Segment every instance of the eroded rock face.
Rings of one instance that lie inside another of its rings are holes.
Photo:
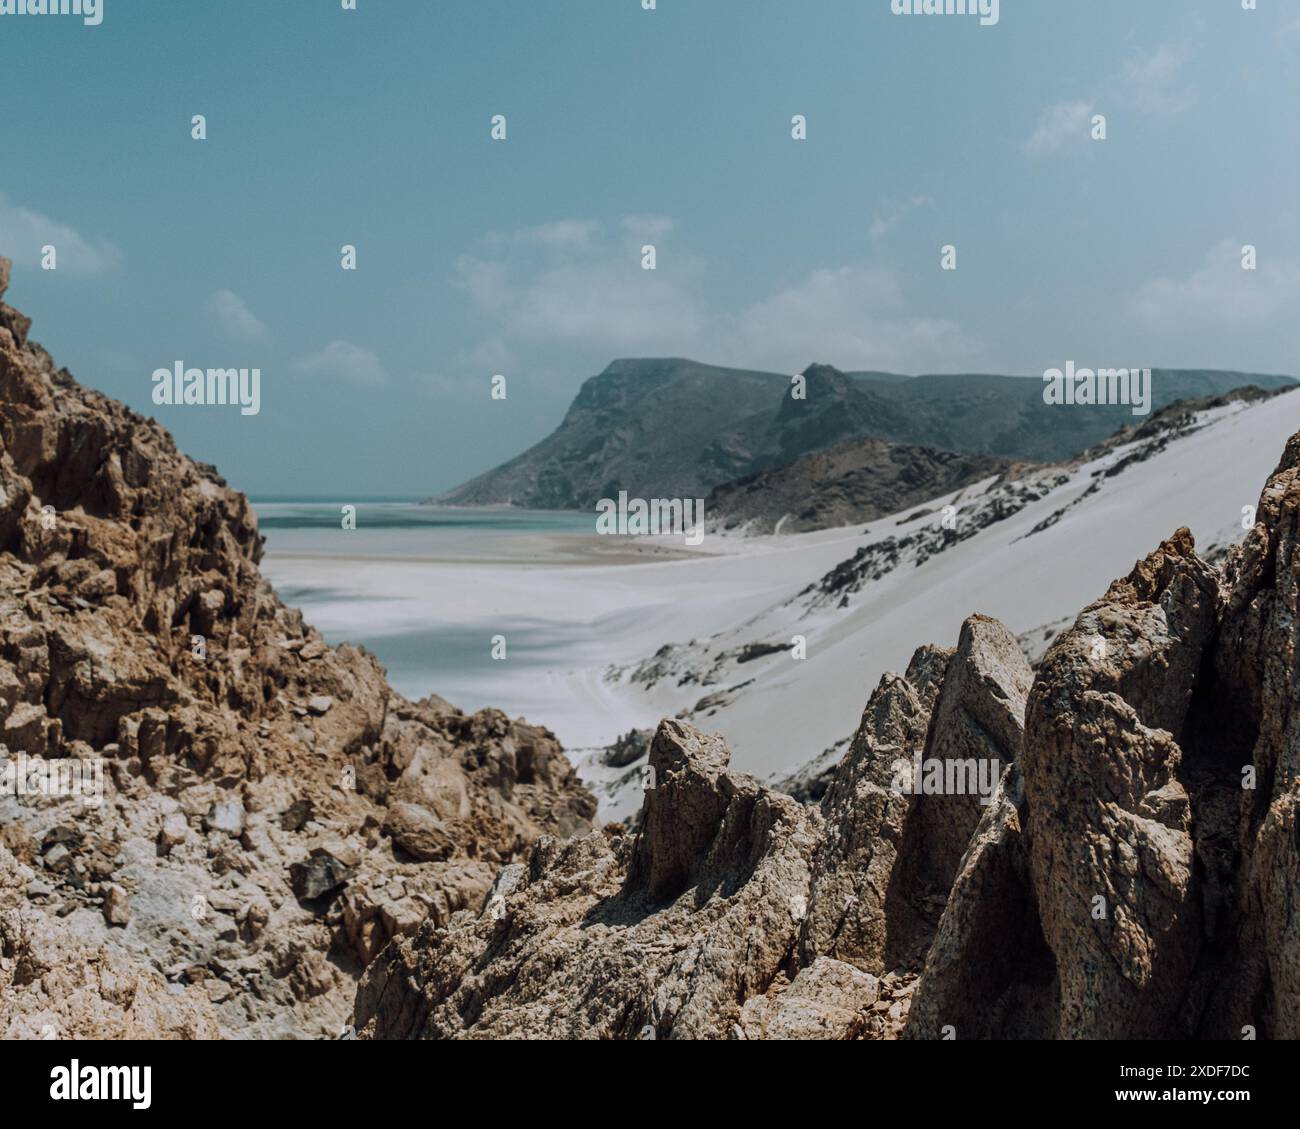
[[[918,968],[924,960],[962,858],[987,805],[977,790],[983,780],[991,788],[1022,751],[1024,707],[1032,676],[1014,637],[998,622],[977,615],[966,621],[955,653],[924,648],[916,654],[904,679],[885,678],[870,702],[858,733],[822,803],[827,829],[819,850],[802,950],[805,960],[824,952],[879,975],[898,966]],[[926,793],[926,783],[943,776],[945,792]],[[958,795],[946,790],[949,780],[964,790]]]
[[[994,803],[985,810],[959,866],[909,1010],[902,1037],[920,1039],[1052,1038],[1060,1002],[1055,960],[1042,935],[1023,826],[1025,807],[1020,766],[1012,763],[1004,772]]]
[[[1257,523],[1224,568],[1229,591],[1203,691],[1192,712],[1199,731],[1189,750],[1216,803],[1201,805],[1211,826],[1197,838],[1198,858],[1204,866],[1209,938],[1223,969],[1198,1032],[1208,1037],[1238,1038],[1248,1025],[1262,1038],[1300,1038],[1300,857],[1300,577],[1300,437],[1291,438],[1279,466],[1260,497]]]
[[[809,1039],[843,1041],[865,1036],[870,1009],[880,998],[879,980],[849,964],[819,956],[812,964],[800,970],[792,982],[772,994],[751,997],[742,1009],[736,1037],[747,1039],[792,1040]]]
[[[1046,654],[1030,701],[1024,770],[1031,869],[1044,935],[1056,958],[1061,980],[1060,1036],[1068,1038],[1162,1037],[1179,1032],[1181,1010],[1198,956],[1203,928],[1201,900],[1196,889],[1192,813],[1180,743],[1198,671],[1215,629],[1219,599],[1217,575],[1194,555],[1190,534],[1183,529],[1086,611]]]
[[[794,970],[795,948],[804,914],[819,817],[816,812],[727,768],[726,746],[680,722],[664,721],[653,739],[649,763],[655,774],[640,832],[635,836],[597,833],[563,844],[549,838],[539,842],[525,868],[512,869],[479,913],[458,913],[444,926],[430,921],[413,936],[390,945],[364,977],[357,996],[356,1021],[364,1036],[379,1038],[725,1038],[736,1033],[743,1002]]]
[[[929,646],[916,652],[904,677],[884,676],[870,699],[850,749],[838,767],[820,806],[827,826],[818,848],[808,916],[801,936],[801,953],[806,962],[820,953],[850,962],[878,975],[897,964],[905,952],[921,950],[938,912],[894,880],[916,798],[895,788],[901,766],[923,751],[930,717],[953,653]]]
[[[0,796],[2,840],[35,877],[8,895],[3,962],[31,939],[25,967],[67,951],[94,953],[121,985],[138,979],[137,1007],[90,1015],[82,988],[55,976],[10,975],[0,996],[0,1031],[28,1031],[32,1015],[84,1013],[77,1031],[179,1034],[218,1030],[227,1036],[334,1037],[348,1017],[358,973],[392,937],[482,902],[501,866],[524,856],[542,833],[565,836],[589,830],[596,808],[551,734],[491,710],[469,717],[436,697],[414,704],[391,692],[374,657],[351,646],[331,647],[278,598],[257,570],[263,546],[252,509],[213,470],[182,456],[161,426],[78,384],[27,337],[27,320],[0,303],[0,738],[10,759],[23,755],[58,764],[80,759],[102,768],[102,802],[91,807],[74,798]],[[172,1008],[143,1008],[152,993]],[[9,266],[0,260],[0,295]]]
[[[919,869],[919,838],[908,847],[908,826],[922,806],[958,800],[964,813],[979,797],[913,796],[899,787],[899,764],[931,748],[963,755],[972,752],[971,717],[986,719],[988,733],[1001,732],[1008,748],[986,736],[982,751],[1009,761],[1019,753],[1014,701],[1028,690],[1023,658],[1009,634],[990,620],[972,620],[956,653],[926,647],[917,653],[905,678],[884,678],[820,809],[809,808],[730,770],[724,742],[676,721],[663,721],[650,748],[651,783],[635,840],[594,835],[563,847],[546,841],[480,915],[458,914],[445,929],[430,925],[391,946],[368,972],[358,993],[356,1022],[369,1037],[438,1037],[673,1038],[857,1038],[901,1026],[915,978],[888,977],[898,996],[882,1000],[881,970],[892,961],[919,965],[942,908],[919,901],[903,884]],[[930,718],[947,682],[948,706]]]

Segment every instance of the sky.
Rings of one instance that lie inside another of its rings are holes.
[[[1218,368],[1300,373],[1300,0],[1141,0],[1002,0],[996,26],[968,16],[898,16],[887,0],[656,0],[454,0],[260,0],[105,0],[99,27],[72,16],[0,15],[0,67],[8,99],[0,125],[0,253],[15,260],[8,300],[35,319],[32,334],[81,380],[162,421],[184,449],[254,496],[403,497],[444,490],[520,452],[558,425],[580,384],[618,357],[671,356],[792,374],[817,361],[852,370],[1040,373],[1074,359],[1081,366]],[[261,368],[261,411],[152,403],[154,370],[185,366]],[[357,247],[357,271],[341,270],[342,246]],[[42,270],[44,245],[57,247],[57,270]],[[940,269],[943,246],[956,247],[956,270]],[[1257,248],[1257,270],[1242,270],[1244,245]],[[493,115],[506,116],[506,140],[492,139]],[[506,399],[491,398],[493,376],[506,376]],[[192,139],[192,117],[202,114],[208,139]],[[643,246],[655,246],[656,270],[643,271]],[[792,137],[794,115],[806,118],[806,141]],[[1106,117],[1106,140],[1092,139],[1096,114]]]

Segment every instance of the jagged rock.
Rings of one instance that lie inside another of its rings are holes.
[[[390,806],[383,830],[399,848],[415,859],[421,861],[437,861],[448,858],[455,853],[456,846],[442,821],[426,809],[410,803],[398,802]]]
[[[828,830],[818,851],[809,914],[800,948],[806,961],[823,952],[877,974],[898,966],[919,967],[925,958],[962,857],[986,806],[970,789],[985,775],[991,785],[1021,753],[1024,709],[1032,675],[1013,636],[995,620],[975,615],[964,623],[957,651],[919,650],[904,678],[885,678],[871,700],[853,744],[821,803]],[[916,758],[925,766],[975,768],[970,775],[953,773],[952,781],[967,789],[963,794],[915,794]]]
[[[193,988],[169,985],[158,971],[133,959],[116,944],[87,942],[68,926],[68,919],[56,917],[30,903],[24,890],[22,868],[10,850],[0,844],[0,1039],[210,1039],[218,1036],[218,1022],[208,1000]]]
[[[1059,1003],[1054,959],[1043,938],[1032,886],[1023,828],[1023,783],[1018,764],[1006,768],[993,804],[986,809],[961,862],[923,968],[902,1035],[906,1038],[930,1039],[1051,1038]]]
[[[1225,564],[1224,577],[1229,590],[1213,652],[1213,662],[1193,704],[1194,739],[1187,742],[1189,760],[1202,782],[1195,803],[1197,860],[1203,871],[1209,942],[1222,957],[1213,991],[1197,1033],[1205,1037],[1239,1039],[1249,1026],[1258,1038],[1300,1039],[1300,872],[1300,714],[1294,706],[1300,699],[1300,435],[1293,436],[1258,502],[1256,524]]]
[[[914,753],[923,749],[930,715],[953,652],[928,647],[917,650],[904,677],[886,675],[870,698],[858,730],[822,800],[821,811],[826,821],[826,832],[818,847],[808,911],[799,946],[805,963],[825,954],[879,974],[896,961],[886,926],[887,908],[899,905],[898,891],[891,883],[913,798],[894,789],[898,762],[910,762]],[[894,914],[895,936],[906,936],[905,947],[912,947],[928,927],[908,910],[906,923],[900,914]]]
[[[613,768],[625,768],[640,760],[648,751],[653,734],[648,731],[633,729],[616,740],[614,744],[607,749],[601,758],[603,763]]]
[[[966,766],[975,761],[978,767],[965,784],[982,783],[986,764],[990,785],[998,782],[1006,765],[1019,760],[1023,747],[1025,708],[1034,677],[1014,636],[999,622],[977,614],[963,624],[956,654],[948,667],[929,728],[923,759]],[[945,897],[972,836],[988,805],[983,796],[970,793],[922,797],[917,804],[916,823],[909,828],[909,846],[915,845],[918,857],[912,871],[921,881]]]
[[[1219,595],[1217,575],[1194,555],[1190,533],[1182,529],[1081,615],[1046,654],[1030,699],[1023,764],[1031,870],[1044,937],[1055,956],[1060,980],[1059,1036],[1068,1038],[1169,1037],[1182,1029],[1192,976],[1202,944],[1204,923],[1195,874],[1190,805],[1180,744],[1198,671],[1216,625]]]
[[[158,835],[158,843],[161,849],[165,852],[184,842],[189,837],[190,831],[189,825],[183,813],[176,811],[168,814],[164,819]]]
[[[105,920],[109,925],[118,926],[126,926],[130,920],[129,897],[119,886],[111,885],[104,896],[103,909]]]
[[[287,832],[295,832],[300,830],[314,817],[314,809],[310,800],[296,800],[282,814],[280,822],[281,829]]]
[[[804,910],[818,816],[793,800],[728,769],[725,745],[676,721],[664,721],[649,752],[655,782],[636,841],[598,833],[563,844],[547,837],[536,846],[525,870],[512,871],[477,916],[457,913],[445,927],[428,922],[412,937],[396,939],[366,973],[358,992],[354,1022],[365,1038],[506,1036],[574,1038],[724,1038],[733,1033],[744,999],[765,992],[790,964]]]

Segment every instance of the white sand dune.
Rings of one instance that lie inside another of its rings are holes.
[[[787,570],[785,594],[756,616],[742,620],[697,650],[696,668],[708,669],[716,655],[753,642],[788,642],[796,633],[807,637],[807,658],[800,662],[785,653],[745,664],[724,664],[714,685],[678,687],[673,677],[646,691],[624,678],[609,694],[609,709],[622,717],[618,704],[626,701],[638,719],[673,713],[708,694],[749,682],[719,707],[694,713],[693,721],[728,738],[735,766],[762,776],[788,773],[853,733],[871,691],[884,673],[904,669],[916,647],[928,642],[954,646],[963,620],[974,612],[997,617],[1018,634],[1072,617],[1180,525],[1191,528],[1201,549],[1233,543],[1244,536],[1243,507],[1254,505],[1287,440],[1300,426],[1300,395],[1286,395],[1254,405],[1235,404],[1201,415],[1205,426],[1109,478],[1101,473],[1134,452],[1131,444],[1072,471],[1067,482],[1011,518],[991,526],[916,567],[907,563],[850,597],[850,607],[809,610],[807,601],[788,598],[826,571],[827,557],[880,540],[882,535],[916,530],[918,523],[873,522],[871,538],[812,534],[749,547],[749,555],[679,566],[684,571],[711,575],[705,589],[716,592],[747,585],[761,561],[765,583],[775,566]],[[616,774],[595,766],[588,770],[612,817],[636,807],[635,780],[611,787]],[[1069,505],[1057,524],[1027,537],[1045,518]]]
[[[381,658],[402,639],[424,631],[434,643],[450,632],[471,638],[485,651],[493,634],[523,642],[505,662],[467,667],[462,676],[444,660],[420,685],[394,681],[408,695],[437,692],[467,709],[492,704],[554,729],[601,797],[606,817],[624,816],[639,801],[636,770],[611,770],[600,764],[595,752],[631,728],[652,728],[662,717],[692,710],[692,720],[727,737],[736,767],[764,776],[792,771],[850,735],[880,675],[904,669],[917,645],[955,645],[962,620],[976,611],[999,618],[1019,635],[1074,615],[1176,528],[1188,525],[1202,549],[1243,537],[1242,508],[1254,504],[1288,437],[1300,427],[1300,392],[1253,404],[1233,404],[1201,414],[1199,429],[1161,443],[1129,444],[1090,464],[1036,473],[1021,490],[1045,493],[1016,512],[915,565],[916,545],[901,550],[897,566],[847,596],[815,600],[800,593],[863,548],[907,537],[935,540],[945,504],[959,508],[958,527],[968,534],[1007,492],[987,482],[864,527],[749,539],[711,536],[691,558],[626,563],[633,555],[605,550],[583,565],[581,546],[569,540],[558,565],[532,547],[517,561],[354,560],[310,557],[268,559],[273,579],[309,590],[347,593],[347,599],[302,600],[309,619],[334,639],[364,637]],[[741,664],[733,652],[748,644],[788,644],[795,635],[806,637],[807,657],[801,661],[784,652]],[[662,676],[650,686],[643,679],[666,643],[674,645],[658,663]],[[1150,455],[1106,476],[1140,446]],[[1064,509],[1056,524],[1030,535],[1046,519]],[[707,696],[721,694],[707,708],[693,709]],[[662,547],[681,549],[680,538],[662,540]]]

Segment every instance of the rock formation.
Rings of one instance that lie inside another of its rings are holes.
[[[805,806],[729,770],[724,745],[676,721],[664,722],[652,743],[650,789],[635,833],[539,844],[527,864],[502,873],[495,900],[395,940],[362,977],[355,1017],[364,1037],[857,1038],[1300,1038],[1300,630],[1300,435],[1295,436],[1260,499],[1257,525],[1218,569],[1199,559],[1186,529],[1176,532],[1061,632],[1033,674],[1006,628],[980,615],[966,621],[955,652],[922,647],[903,676],[883,679],[817,805]]]
[[[380,1037],[725,1038],[741,1030],[741,1002],[765,991],[786,969],[793,975],[820,816],[814,810],[728,769],[726,746],[675,721],[664,721],[655,737],[649,759],[653,775],[638,836],[597,833],[563,844],[550,837],[541,840],[526,864],[505,870],[481,912],[455,914],[450,922],[427,921],[415,936],[391,944],[367,973],[358,992],[355,1022],[362,1033]],[[766,1021],[751,1012],[748,1024],[761,1029]]]
[[[70,797],[0,795],[0,1037],[53,1031],[63,1037],[178,1036],[333,1037],[344,1027],[360,971],[395,936],[482,902],[500,867],[525,856],[540,834],[570,835],[590,828],[596,807],[551,734],[491,710],[469,717],[435,697],[414,704],[393,693],[373,656],[350,646],[332,647],[281,602],[257,570],[263,542],[248,503],[209,468],[182,456],[161,426],[78,384],[27,337],[30,321],[0,302],[0,757],[0,772],[22,764],[102,766],[102,803]],[[9,264],[0,259],[0,297],[9,281]]]

